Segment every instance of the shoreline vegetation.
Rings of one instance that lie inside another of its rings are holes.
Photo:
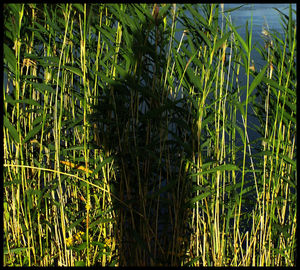
[[[230,17],[231,10],[225,12],[223,4],[15,4],[3,4],[4,28],[3,145],[4,153],[3,176],[3,226],[4,231],[3,266],[296,266],[297,171],[296,166],[296,26],[291,5],[287,16],[277,9],[283,34],[271,31],[266,24],[262,28],[263,46],[252,41],[252,20],[241,27],[245,28],[245,39],[240,36]],[[255,49],[265,61],[264,67],[254,67],[252,54]],[[250,140],[248,134],[251,129],[258,133],[257,138]]]

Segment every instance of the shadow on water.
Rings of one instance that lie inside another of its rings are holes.
[[[187,243],[183,244],[181,239],[189,239],[187,229],[185,224],[188,217],[184,206],[189,197],[189,183],[184,160],[192,158],[182,142],[187,140],[190,130],[178,124],[187,112],[178,104],[180,100],[173,98],[164,87],[160,79],[165,72],[167,41],[163,40],[162,33],[163,25],[153,21],[141,25],[138,31],[129,33],[133,37],[132,45],[121,43],[119,58],[124,61],[123,55],[131,55],[130,65],[134,67],[137,63],[136,72],[130,69],[123,71],[122,75],[106,84],[98,98],[98,104],[92,117],[99,131],[99,140],[108,156],[113,156],[116,170],[116,181],[110,182],[112,191],[123,203],[113,199],[113,206],[117,214],[117,237],[120,260],[120,265],[137,266],[156,265],[180,265],[180,254],[184,254]]]

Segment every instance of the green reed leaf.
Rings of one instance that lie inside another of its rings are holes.
[[[196,51],[196,49],[192,40],[192,38],[188,33],[186,36],[188,42],[188,46],[187,46],[191,51],[191,55],[195,53]],[[186,49],[186,47],[185,49],[183,45],[182,49],[185,51]]]
[[[216,42],[215,46],[215,50],[217,51],[229,37],[231,34],[231,32],[229,32],[225,34],[221,37],[223,38],[221,38]]]
[[[41,107],[41,105],[35,100],[29,99],[26,99],[22,100],[15,100],[15,103],[22,103],[32,105],[37,107]]]
[[[96,25],[95,28],[102,34],[107,38],[107,41],[111,41],[114,42],[115,40],[115,29],[109,27],[105,25],[101,26],[101,29],[100,27]]]
[[[189,4],[187,4],[186,7],[193,16],[195,18],[200,21],[202,25],[206,27],[208,27],[207,21],[201,14],[201,12],[200,14],[196,8],[195,10],[195,7]]]
[[[187,206],[191,207],[193,205],[197,202],[202,200],[212,195],[213,191],[211,190],[207,190],[209,191],[204,192],[197,196],[196,196],[188,201]]]
[[[72,229],[76,227],[83,221],[85,217],[84,216],[80,218],[79,218],[74,222],[71,224],[70,225],[66,230],[68,232],[72,230]]]
[[[112,162],[115,159],[112,156],[104,159],[103,160],[96,168],[90,176],[92,178],[101,170],[103,166],[107,164]]]
[[[205,170],[201,171],[203,172],[194,173],[196,174],[191,174],[191,176],[193,176],[212,173],[219,171],[220,172],[226,171],[239,170],[240,170],[237,165],[231,164],[224,164],[219,166],[218,166],[211,169]]]
[[[8,129],[9,133],[12,137],[16,143],[20,143],[19,137],[18,133],[16,129],[5,115],[3,117],[3,122],[4,126]]]
[[[45,90],[46,91],[50,93],[53,93],[54,95],[55,91],[50,85],[43,83],[37,83],[27,80],[26,81],[26,82],[33,85],[35,89],[42,93],[43,94],[45,94]]]
[[[23,143],[25,143],[32,138],[38,133],[39,133],[42,127],[42,124],[39,125],[35,127],[31,130],[29,131],[24,140]]]
[[[249,50],[248,46],[241,36],[238,33],[235,27],[229,22],[227,18],[226,18],[231,28],[234,32],[235,35],[242,46],[246,54],[247,56],[249,51]]]
[[[78,12],[79,10],[82,14],[84,12],[83,5],[81,4],[73,3],[73,5],[77,10],[78,8]]]
[[[224,13],[229,13],[238,9],[239,9],[245,5],[246,4],[243,4],[237,7],[225,10],[224,9]]]
[[[15,99],[13,99],[12,95],[6,95],[5,98],[4,102],[7,103],[12,104],[14,106],[16,102],[15,103]]]
[[[289,121],[290,121],[295,124],[296,124],[296,113],[295,111],[293,116],[292,117],[290,112],[289,114],[286,110],[287,109],[284,110],[283,111],[281,106],[278,107],[278,111],[281,115],[282,112],[283,116],[283,120],[284,122],[288,127],[289,123],[288,125]]]
[[[92,228],[99,224],[101,224],[113,222],[116,221],[112,218],[101,218],[97,219],[98,220],[92,222],[89,227]]]
[[[252,93],[253,91],[262,80],[266,71],[266,70],[268,66],[268,65],[267,63],[264,67],[254,79],[251,84],[249,88],[248,94],[248,98]]]
[[[141,24],[145,24],[149,19],[150,21],[150,17],[151,15],[148,9],[144,9],[141,5],[135,4],[134,7],[135,7],[135,11],[141,23]]]
[[[53,66],[58,67],[59,61],[59,57],[55,56],[48,56],[44,57],[41,59],[39,61],[41,65],[49,67],[49,66]]]
[[[206,32],[205,32],[201,30],[197,31],[197,34],[201,36],[207,46],[211,49],[212,47],[211,41],[209,39]]]
[[[7,44],[4,43],[3,45],[4,59],[4,64],[5,62],[7,63],[10,70],[10,71],[14,71],[15,69],[16,63],[16,59],[15,55],[11,49],[12,48],[9,48]]]
[[[80,68],[79,68],[72,66],[68,65],[65,65],[61,67],[63,68],[70,71],[76,75],[78,75],[80,77],[84,76],[83,75],[83,74]]]
[[[79,252],[86,249],[87,247],[87,242],[84,242],[75,246],[71,246],[69,247],[70,249],[75,251],[78,252]],[[76,261],[75,264],[75,266],[86,266],[86,262],[84,261]]]
[[[199,75],[197,77],[194,73],[194,70],[189,65],[186,70],[186,72],[188,76],[189,80],[189,84],[190,84],[196,87],[196,90],[197,88],[199,92],[200,91],[202,90],[202,85],[200,84]]]

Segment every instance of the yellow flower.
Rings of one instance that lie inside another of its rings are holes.
[[[77,232],[74,236],[74,238],[76,241],[81,240],[82,236],[83,234],[84,236],[84,232],[82,231]]]
[[[87,203],[85,207],[87,210],[88,212],[91,208],[91,204],[89,203]]]
[[[71,237],[73,236],[69,237],[66,239],[66,243],[67,247],[70,247],[73,243],[73,237]]]
[[[109,246],[111,243],[111,238],[107,238],[106,240],[105,238],[105,242],[104,247]]]

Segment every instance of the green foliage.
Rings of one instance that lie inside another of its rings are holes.
[[[4,265],[13,266],[89,266],[93,265],[110,266],[178,266],[295,265],[296,247],[295,235],[297,210],[296,203],[297,174],[296,167],[296,29],[291,7],[288,16],[278,10],[285,35],[269,31],[265,37],[266,47],[252,45],[252,25],[245,24],[246,36],[245,41],[229,19],[230,11],[224,13],[222,4],[71,4],[4,4],[4,112],[3,121],[4,171]],[[252,49],[257,49],[267,64],[259,71],[250,68]],[[251,107],[259,124],[255,126],[249,119]],[[250,129],[255,130],[259,137],[251,141],[248,135]]]

